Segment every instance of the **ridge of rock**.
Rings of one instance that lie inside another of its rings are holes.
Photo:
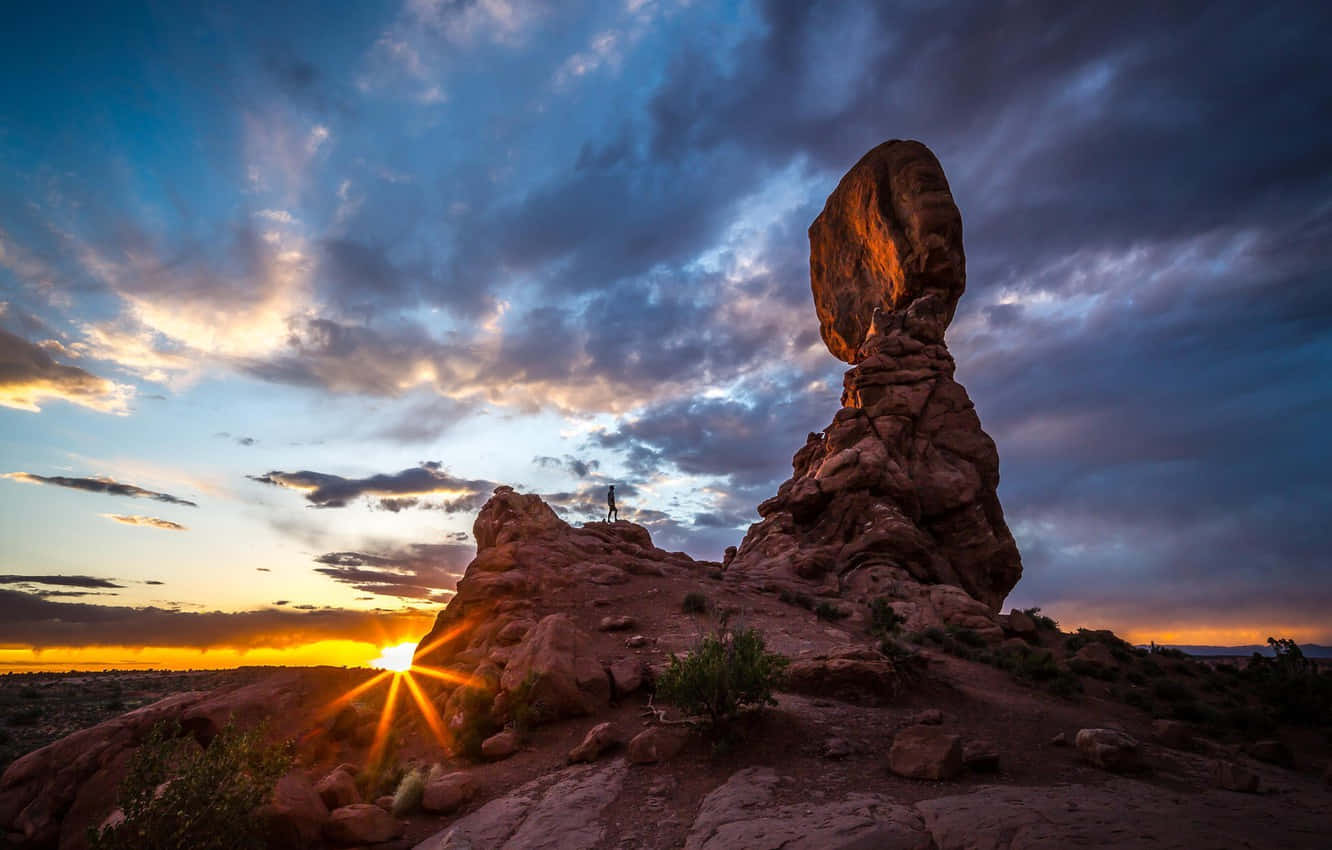
[[[810,228],[811,284],[823,339],[834,355],[853,364],[843,377],[842,407],[822,434],[811,433],[793,459],[793,475],[758,510],[762,520],[751,527],[728,566],[728,576],[774,584],[814,585],[817,592],[864,600],[885,596],[902,603],[893,607],[913,629],[948,623],[999,636],[995,613],[1022,573],[1021,558],[998,501],[999,466],[996,446],[986,433],[964,388],[954,380],[955,365],[943,337],[966,283],[961,220],[938,159],[920,142],[893,140],[872,149],[843,178]]]

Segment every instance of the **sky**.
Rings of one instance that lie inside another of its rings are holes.
[[[791,454],[836,411],[844,366],[822,347],[809,291],[807,228],[842,173],[886,138],[919,138],[939,155],[964,220],[969,283],[947,341],[1001,459],[1000,496],[1026,565],[1010,604],[1040,606],[1066,626],[1110,627],[1138,642],[1260,644],[1270,634],[1332,644],[1332,451],[1332,67],[1326,47],[1332,12],[1327,3],[973,3],[408,0],[404,3],[32,4],[10,11],[0,45],[0,529],[0,669],[359,662],[425,632],[472,555],[471,520],[498,483],[543,494],[571,523],[595,518],[613,482],[626,518],[646,524],[658,545],[715,561],[758,517],[753,508],[789,476]]]

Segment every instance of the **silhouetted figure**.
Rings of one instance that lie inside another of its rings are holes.
[[[608,510],[606,521],[608,523],[612,521],[610,517],[614,516],[616,521],[618,521],[618,513],[615,500],[615,489],[614,485],[610,485],[607,498]]]

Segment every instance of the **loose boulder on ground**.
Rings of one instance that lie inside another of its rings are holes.
[[[963,768],[963,750],[959,736],[948,733],[938,726],[916,725],[898,732],[894,738],[888,759],[889,769],[895,774],[910,778],[934,780],[950,779],[961,773]]]
[[[332,842],[349,845],[382,843],[396,837],[402,833],[402,828],[399,822],[377,805],[360,803],[339,808],[333,811],[323,829],[325,837]]]
[[[422,800],[422,808],[427,812],[447,814],[456,810],[472,798],[476,789],[476,784],[471,774],[466,771],[457,771],[437,776],[433,770],[431,776],[426,783]]]
[[[315,787],[324,803],[330,810],[362,802],[354,778],[350,773],[340,767],[331,772],[318,782]]]
[[[1092,765],[1111,771],[1123,771],[1135,769],[1140,766],[1140,750],[1138,742],[1127,734],[1117,729],[1101,728],[1080,729],[1075,738],[1075,745],[1082,757]]]
[[[568,753],[568,759],[569,763],[590,762],[596,760],[602,753],[618,745],[623,742],[623,736],[613,722],[603,722],[593,727],[585,736],[582,742]]]
[[[489,737],[483,741],[481,747],[482,754],[485,759],[493,761],[507,758],[518,750],[518,741],[516,733],[510,729]]]
[[[678,754],[684,747],[687,742],[688,735],[683,729],[661,726],[653,726],[639,733],[630,741],[627,750],[627,758],[630,763],[637,764],[655,763],[668,760]]]

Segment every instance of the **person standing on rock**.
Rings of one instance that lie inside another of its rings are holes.
[[[614,485],[610,485],[607,498],[608,510],[606,521],[607,523],[611,522],[611,518],[613,515],[618,523],[618,513],[615,500],[615,489]]]

